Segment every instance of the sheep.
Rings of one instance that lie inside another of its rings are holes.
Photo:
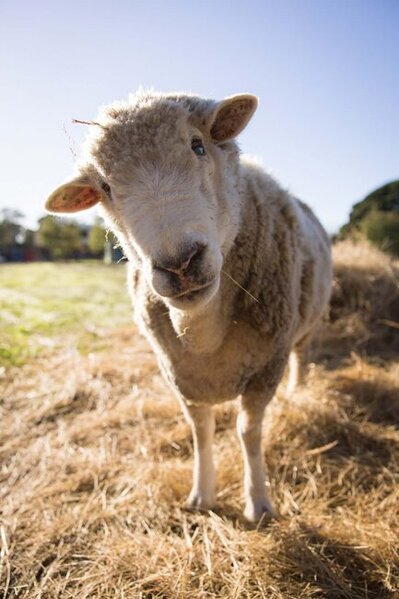
[[[277,516],[267,489],[261,449],[261,429],[265,408],[273,397],[289,359],[291,367],[289,386],[291,392],[300,381],[305,349],[328,304],[331,285],[330,239],[310,208],[286,191],[256,163],[240,155],[236,139],[257,109],[258,98],[250,94],[237,94],[219,102],[185,94],[168,94],[139,91],[126,102],[115,103],[102,109],[97,120],[90,123],[88,142],[76,176],[54,190],[45,203],[49,213],[73,213],[99,204],[110,227],[118,238],[128,260],[128,286],[133,305],[135,321],[153,348],[163,375],[174,391],[192,428],[194,449],[193,485],[186,504],[192,509],[209,510],[216,505],[216,478],[212,455],[212,443],[215,427],[212,405],[239,397],[237,429],[243,456],[244,517],[254,523],[265,515]]]

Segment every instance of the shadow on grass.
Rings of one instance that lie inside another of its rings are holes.
[[[313,596],[313,592],[320,590],[325,598],[332,599],[345,598],[350,599],[365,598],[385,599],[393,595],[384,583],[378,580],[377,567],[372,558],[363,547],[355,547],[348,545],[344,545],[318,532],[305,524],[301,524],[295,531],[283,531],[279,550],[280,554],[276,556],[280,563],[286,564],[287,574],[291,579],[296,579],[298,583],[305,584],[309,587],[309,596]]]
[[[399,426],[399,385],[395,386],[389,385],[380,380],[379,381],[365,380],[355,380],[343,377],[337,380],[336,385],[337,389],[343,393],[350,394],[353,398],[353,405],[358,409],[362,409],[368,421],[378,424],[383,424]]]

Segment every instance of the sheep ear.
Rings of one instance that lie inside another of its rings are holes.
[[[81,175],[58,187],[53,191],[46,201],[45,206],[46,210],[51,213],[73,213],[88,209],[96,204],[100,201],[103,194],[86,175]]]
[[[227,141],[237,136],[246,126],[257,108],[258,100],[256,96],[249,94],[239,94],[230,97],[221,102],[216,106],[210,128],[210,132],[212,139],[215,143],[219,143]]]

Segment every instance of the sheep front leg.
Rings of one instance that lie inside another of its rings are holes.
[[[257,522],[265,512],[274,517],[276,516],[265,482],[265,477],[261,447],[262,422],[265,408],[268,402],[262,397],[257,394],[242,395],[240,409],[237,420],[237,430],[243,454],[244,468],[244,477],[243,481],[245,502],[244,517],[251,522]]]
[[[187,419],[192,427],[194,448],[194,456],[193,485],[187,501],[187,507],[206,510],[213,508],[216,502],[215,495],[216,480],[212,454],[212,445],[215,427],[214,415],[211,408],[207,406],[189,406],[185,405],[184,411]]]

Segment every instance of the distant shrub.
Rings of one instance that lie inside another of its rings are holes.
[[[399,213],[395,212],[384,212],[377,210],[371,210],[362,221],[360,225],[360,230],[368,240],[383,250],[388,251],[393,254],[399,255]]]
[[[82,233],[78,223],[71,220],[61,221],[51,216],[46,216],[39,220],[39,229],[37,235],[37,239],[39,247],[46,249],[53,260],[78,257],[79,254],[83,249]]]
[[[88,238],[88,246],[92,254],[99,255],[103,253],[106,239],[106,231],[101,218],[97,218],[95,224],[91,227],[90,232]]]
[[[337,240],[350,239],[355,240],[361,238],[365,238],[381,249],[399,256],[399,181],[394,181],[377,189],[370,194],[363,200],[353,206],[349,220],[340,230],[336,237]]]

